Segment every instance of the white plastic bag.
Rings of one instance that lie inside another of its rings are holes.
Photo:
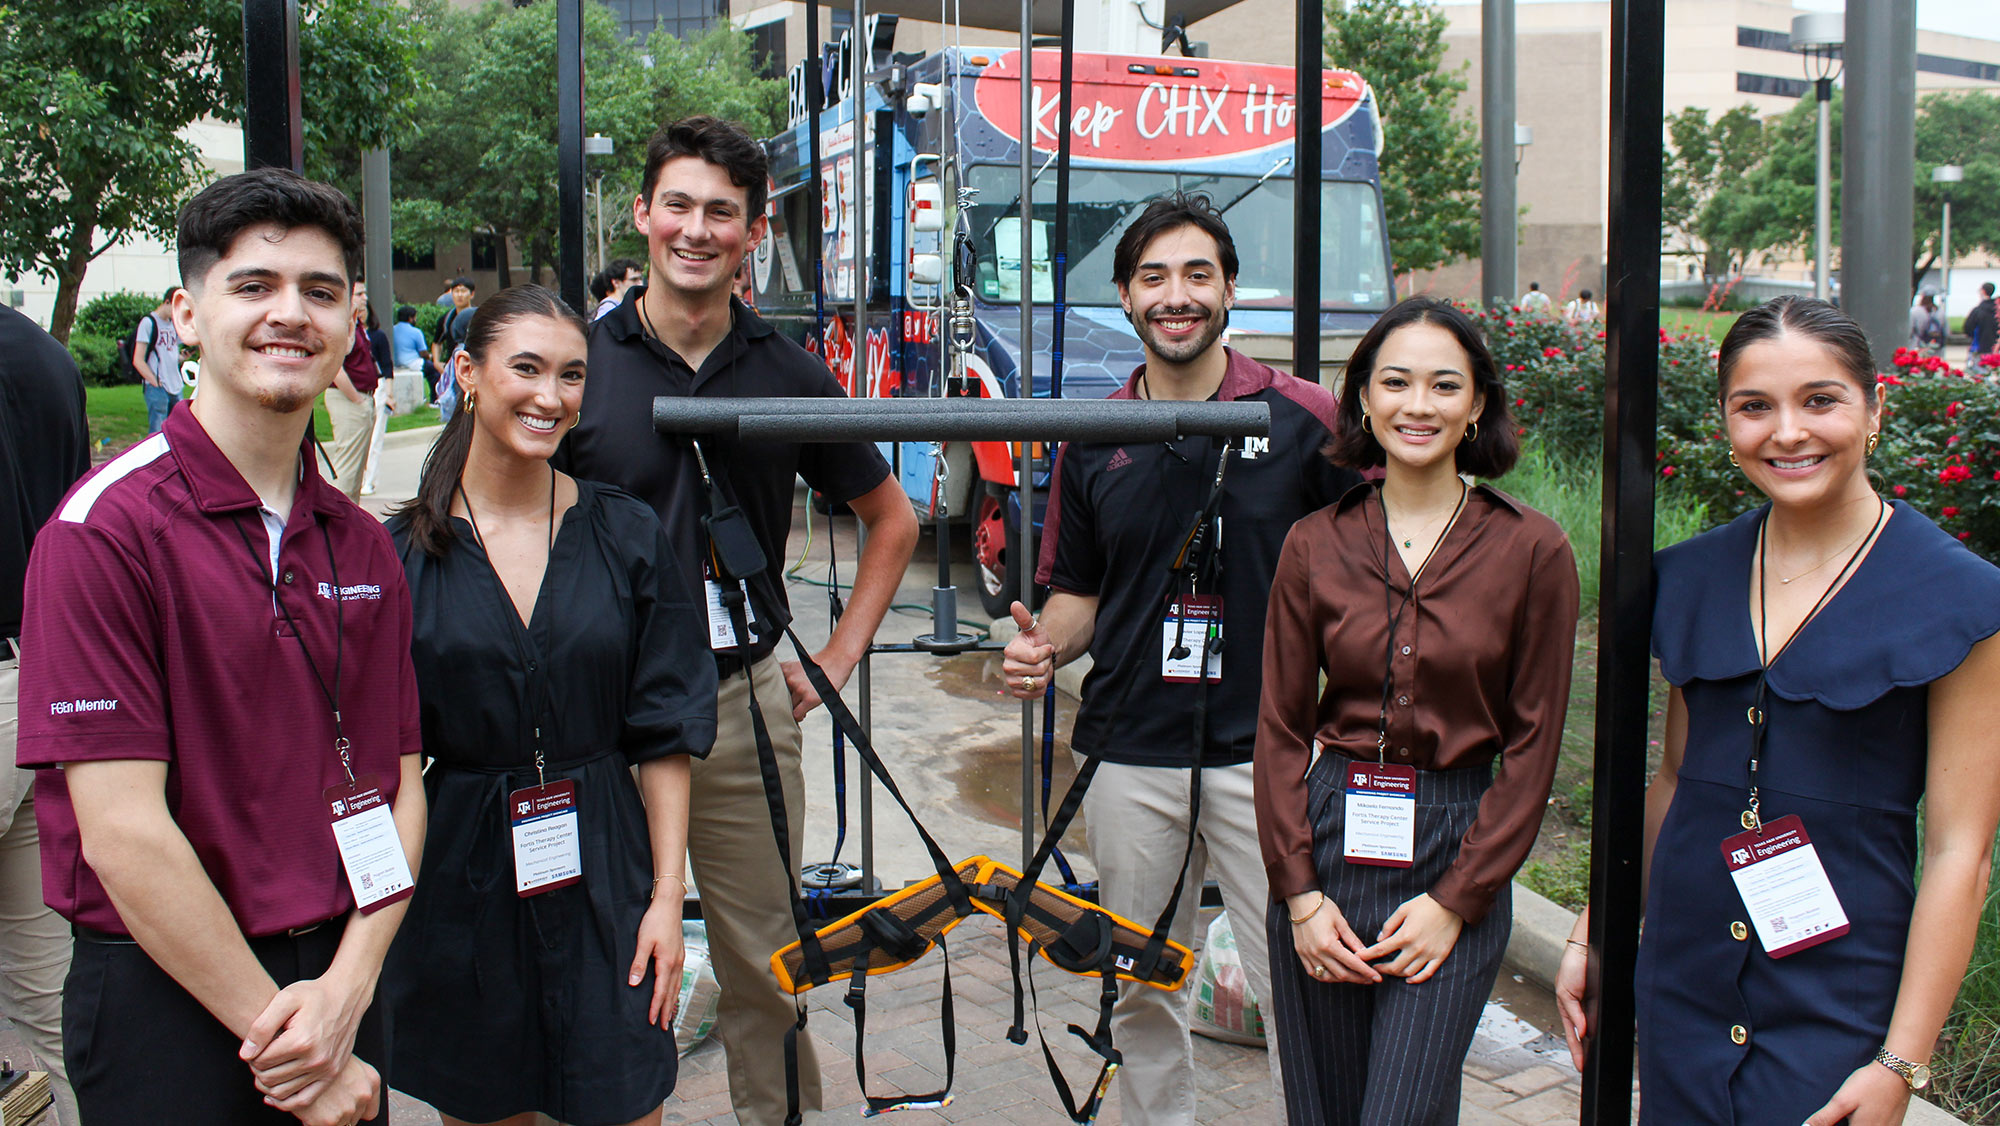
[[[704,922],[696,920],[683,921],[684,959],[678,998],[679,1006],[672,1024],[678,1055],[683,1056],[711,1033],[716,1018],[719,988],[711,963]]]
[[[1208,928],[1199,963],[1192,1030],[1211,1039],[1253,1046],[1266,1046],[1265,1024],[1256,998],[1252,995],[1242,966],[1229,915],[1226,910],[1217,915]]]

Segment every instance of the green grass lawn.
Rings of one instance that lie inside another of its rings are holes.
[[[1691,309],[1663,308],[1660,314],[1661,327],[1677,334],[1706,333],[1719,343],[1741,313],[1737,312],[1705,312]]]
[[[102,450],[116,451],[145,436],[147,429],[147,412],[140,385],[127,384],[110,387],[88,387],[86,408],[91,442]],[[390,432],[439,425],[439,413],[435,408],[423,407],[411,413],[390,417],[387,428]],[[322,400],[314,409],[314,432],[322,442],[331,441],[331,425]]]

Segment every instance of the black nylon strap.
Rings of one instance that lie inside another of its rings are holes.
[[[1087,1033],[1075,1023],[1067,1024],[1067,1029],[1103,1060],[1091,1087],[1089,1097],[1080,1101],[1064,1076],[1050,1048],[1039,1019],[1039,1002],[1033,976],[1033,958],[1040,950],[1039,943],[1031,943],[1029,950],[1028,986],[1037,1013],[1036,1031],[1047,1069],[1055,1085],[1058,1096],[1071,1121],[1079,1126],[1089,1126],[1099,1115],[1103,1098],[1108,1091],[1108,1080],[1114,1069],[1122,1064],[1122,1054],[1112,1045],[1111,1022],[1117,995],[1116,975],[1108,973],[1101,975],[1099,1018],[1095,1032]]]
[[[948,1104],[954,1080],[956,1052],[955,1021],[949,952],[941,936],[937,942],[944,956],[941,1002],[943,1025],[942,1039],[946,1066],[944,1086],[934,1092],[888,1096],[869,1095],[866,1089],[865,1043],[867,960],[865,954],[851,977],[845,1002],[852,1011],[855,1030],[855,1046],[853,1054],[857,1087],[861,1092],[868,1108],[865,1117],[903,1109],[923,1109]]]

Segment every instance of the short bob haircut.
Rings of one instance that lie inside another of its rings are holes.
[[[685,118],[662,126],[649,140],[640,197],[649,208],[662,166],[670,160],[689,155],[724,169],[733,186],[746,190],[746,223],[754,221],[764,214],[769,184],[769,159],[761,144],[739,125],[719,118],[705,115]]]
[[[339,246],[348,278],[359,279],[362,268],[363,230],[360,215],[351,200],[336,187],[304,178],[288,169],[265,167],[221,177],[194,195],[180,210],[177,227],[178,264],[183,286],[201,286],[209,269],[228,253],[237,237],[250,227],[269,223],[287,232],[302,227],[319,228]]]
[[[1140,258],[1148,245],[1159,236],[1185,226],[1193,226],[1211,236],[1217,244],[1220,256],[1219,265],[1226,281],[1234,283],[1239,271],[1239,256],[1223,215],[1206,194],[1175,191],[1157,197],[1150,201],[1122,235],[1114,251],[1113,282],[1120,287],[1128,286],[1139,265]]]
[[[1473,391],[1484,394],[1484,406],[1477,420],[1475,440],[1461,440],[1453,451],[1458,472],[1494,479],[1507,473],[1518,460],[1519,450],[1505,385],[1481,331],[1461,308],[1432,297],[1420,296],[1403,300],[1383,315],[1360,340],[1348,363],[1346,377],[1338,403],[1334,438],[1323,452],[1336,465],[1356,469],[1379,467],[1387,461],[1384,449],[1362,423],[1361,394],[1371,379],[1376,357],[1387,338],[1398,329],[1414,324],[1433,324],[1451,333],[1470,359]]]
[[[1868,399],[1872,411],[1879,381],[1877,370],[1865,333],[1853,319],[1828,301],[1794,295],[1782,295],[1745,311],[1725,335],[1718,353],[1718,398],[1726,398],[1731,379],[1746,347],[1790,333],[1800,334],[1823,346]]]

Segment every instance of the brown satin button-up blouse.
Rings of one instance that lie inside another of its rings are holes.
[[[1283,546],[1269,602],[1254,775],[1259,837],[1274,899],[1318,888],[1305,778],[1316,744],[1326,753],[1375,759],[1386,661],[1389,674],[1386,761],[1432,771],[1500,762],[1453,864],[1429,894],[1474,924],[1524,861],[1536,837],[1553,778],[1568,701],[1579,598],[1577,567],[1564,533],[1553,521],[1487,486],[1476,486],[1424,569],[1389,650],[1389,616],[1408,590],[1409,576],[1399,553],[1388,550],[1378,484],[1369,482],[1295,524]]]

